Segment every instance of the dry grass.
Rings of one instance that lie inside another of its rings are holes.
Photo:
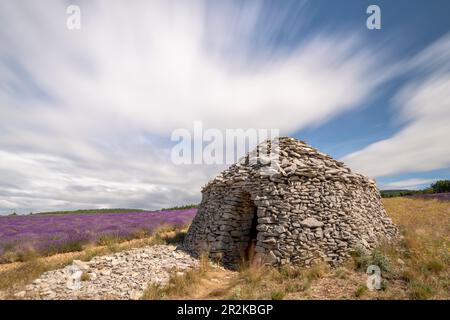
[[[150,245],[161,244],[175,243],[184,237],[186,233],[186,229],[172,228],[166,226],[157,230],[153,236],[124,242],[118,238],[118,242],[112,241],[102,246],[96,246],[92,245],[84,248],[82,252],[74,252],[54,255],[47,257],[35,257],[25,262],[17,262],[10,264],[0,265],[0,291],[4,291],[3,295],[10,298],[12,292],[36,279],[43,273],[47,271],[62,268],[70,264],[76,259],[86,261],[90,260],[96,256],[105,255],[117,252]]]
[[[303,268],[295,266],[291,266],[287,265],[280,268],[275,268],[264,266],[252,265],[240,270],[239,274],[235,279],[233,283],[233,287],[229,289],[228,295],[223,298],[234,299],[249,299],[280,300],[288,297],[293,293],[303,293],[308,289],[313,281],[322,277],[329,271],[329,267],[324,263],[314,265],[310,268]]]
[[[412,299],[449,299],[450,285],[450,201],[416,199],[392,198],[384,201],[387,210],[396,224],[400,226],[403,237],[398,246],[382,248],[384,253],[390,258],[395,269],[394,277],[405,282],[408,297]]]
[[[84,272],[83,272],[80,279],[82,281],[89,281],[90,279],[90,277],[88,273]]]
[[[162,286],[155,284],[150,284],[143,296],[142,299],[147,300],[174,299],[185,298],[193,293],[196,288],[212,269],[211,264],[207,256],[200,256],[199,267],[184,272],[180,275],[177,270],[173,270],[173,273],[167,285]]]

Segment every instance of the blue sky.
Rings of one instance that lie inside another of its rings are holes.
[[[450,178],[450,29],[450,3],[444,0],[415,1],[113,1],[0,0],[0,213],[111,207],[158,208],[200,201],[200,187],[223,169],[223,165],[176,165],[171,162],[171,133],[178,128],[192,129],[194,121],[202,121],[204,127],[221,130],[238,128],[279,129],[282,134],[298,138],[344,162],[353,169],[376,179],[380,188],[422,188],[437,179]],[[366,8],[373,3],[381,8],[381,30],[366,29]],[[81,30],[67,30],[67,5],[77,4],[81,10]]]
[[[326,25],[337,27],[344,25],[350,29],[358,29],[364,22],[365,17],[360,14],[369,4],[376,4],[381,8],[382,18],[382,30],[364,30],[364,39],[372,46],[376,47],[374,55],[385,53],[389,55],[391,60],[403,60],[418,54],[425,48],[444,36],[449,32],[450,24],[448,17],[450,10],[450,3],[446,1],[376,1],[345,1],[344,5],[337,2],[317,1],[311,4],[317,14],[315,18],[311,23],[311,30],[321,30]],[[316,127],[301,130],[295,133],[296,137],[304,139],[331,155],[339,158],[375,142],[385,140],[402,130],[406,125],[398,122],[397,111],[392,99],[401,87],[408,84],[413,77],[418,77],[417,73],[413,70],[394,77],[383,85],[374,97],[360,104],[359,108],[353,112],[344,113]],[[430,180],[450,178],[450,169],[448,167],[422,172],[411,170],[397,174],[378,177],[377,182],[382,187],[397,187],[422,188],[428,186]],[[404,183],[394,184],[399,181],[404,181]]]

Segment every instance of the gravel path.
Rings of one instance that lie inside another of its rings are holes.
[[[154,245],[121,252],[111,255],[94,257],[91,261],[87,262],[76,261],[71,265],[61,269],[46,272],[31,284],[26,286],[24,291],[16,293],[16,298],[29,299],[139,299],[150,283],[165,284],[169,279],[172,271],[182,272],[198,265],[198,261],[185,252],[177,249],[173,245]],[[79,278],[82,273],[81,281],[71,281],[72,278]]]

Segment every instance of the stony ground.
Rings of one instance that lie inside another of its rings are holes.
[[[154,245],[121,252],[110,255],[94,257],[91,261],[87,262],[76,261],[71,265],[61,269],[46,272],[31,284],[26,286],[24,291],[16,293],[16,298],[29,299],[139,299],[150,283],[163,284],[167,283],[171,275],[175,272],[181,273],[198,265],[198,261],[183,251],[177,250],[175,246],[169,245]],[[68,281],[75,270],[82,273],[80,288],[72,285]]]

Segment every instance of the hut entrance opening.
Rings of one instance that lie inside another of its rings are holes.
[[[240,219],[240,229],[237,233],[240,237],[239,241],[241,250],[241,258],[243,258],[244,262],[251,262],[254,256],[257,239],[258,232],[256,228],[258,223],[257,220],[257,208],[252,199],[249,193],[245,192],[241,195],[241,200],[238,208]]]

